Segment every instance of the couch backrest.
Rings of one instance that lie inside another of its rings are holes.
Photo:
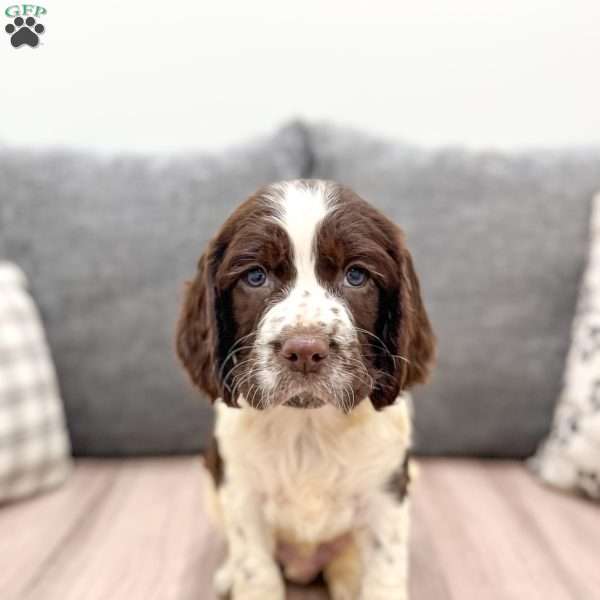
[[[418,452],[502,456],[527,456],[547,431],[560,386],[579,281],[586,255],[587,223],[591,197],[600,186],[600,153],[571,151],[521,154],[471,153],[459,150],[426,151],[332,126],[294,123],[269,138],[217,156],[193,155],[172,158],[125,156],[106,158],[75,152],[30,152],[0,148],[0,257],[12,259],[26,271],[46,325],[59,376],[74,448],[77,454],[121,454],[190,452],[202,447],[211,424],[209,406],[189,384],[174,356],[173,335],[184,280],[191,277],[203,246],[234,206],[264,182],[310,176],[334,179],[350,186],[393,218],[406,231],[439,343],[438,364],[431,382],[416,392],[416,444]]]

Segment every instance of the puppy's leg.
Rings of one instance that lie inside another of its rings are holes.
[[[362,567],[360,556],[356,543],[354,540],[344,548],[324,569],[324,576],[332,600],[357,600],[359,593],[361,583]]]
[[[383,492],[375,500],[369,512],[368,524],[357,532],[357,540],[363,563],[363,575],[359,600],[406,600],[408,596],[408,555],[409,503],[407,497],[401,501]]]
[[[272,532],[264,520],[259,497],[252,491],[243,489],[241,485],[236,485],[234,490],[226,484],[221,489],[220,496],[228,544],[228,555],[225,563],[215,576],[215,586],[218,593],[225,596],[229,591],[231,600],[284,600],[285,596],[284,584],[279,568],[274,559],[275,540]]]

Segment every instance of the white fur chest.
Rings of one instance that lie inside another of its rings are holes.
[[[285,407],[259,411],[250,408],[232,409],[220,403],[218,407],[216,434],[226,467],[226,486],[238,494],[251,496],[259,500],[263,517],[281,540],[304,544],[315,544],[332,539],[360,525],[361,521],[368,518],[370,497],[383,491],[392,473],[399,468],[410,441],[410,425],[406,400],[400,397],[395,404],[377,413],[366,399],[348,415],[330,406],[307,410]],[[239,507],[244,505],[243,499],[238,497]]]

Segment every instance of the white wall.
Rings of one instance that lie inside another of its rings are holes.
[[[5,0],[0,17],[0,141],[21,144],[73,144],[106,149],[215,148],[267,130],[293,116],[329,119],[427,145],[461,143],[476,146],[522,147],[600,143],[600,2],[596,0],[504,0],[500,2],[468,0],[412,2],[373,0],[237,0],[181,0],[157,2],[134,0],[40,0],[49,12],[42,20],[47,29],[41,47],[12,49],[4,30],[4,7],[15,1]]]

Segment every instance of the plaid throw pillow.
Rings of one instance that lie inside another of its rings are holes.
[[[27,292],[25,276],[16,266],[6,262],[0,262],[0,503],[35,493],[56,485],[64,480],[70,468],[70,449],[54,370],[39,316],[33,301]]]

